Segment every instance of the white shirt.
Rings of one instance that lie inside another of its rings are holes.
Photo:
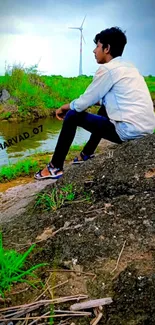
[[[129,62],[125,62],[121,57],[117,57],[106,63],[101,65],[96,72],[92,82],[81,96],[70,103],[70,108],[79,112],[83,111],[100,101],[100,104],[104,103],[109,119],[114,125],[119,136],[123,141],[141,137],[148,134],[152,134],[155,128],[155,117],[153,103],[148,88],[144,79],[136,68]]]

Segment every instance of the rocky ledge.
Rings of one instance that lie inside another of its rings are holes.
[[[2,227],[4,238],[4,242],[7,247],[14,247],[18,248],[33,242],[38,242],[36,251],[32,258],[33,263],[47,261],[52,265],[53,261],[57,258],[57,268],[73,270],[73,268],[96,274],[95,280],[91,278],[82,280],[80,289],[74,282],[75,278],[72,278],[72,291],[78,293],[87,293],[91,299],[112,296],[113,304],[104,307],[103,317],[99,324],[114,325],[151,325],[155,324],[155,193],[155,135],[151,135],[141,139],[128,142],[121,145],[112,145],[106,149],[104,153],[99,155],[82,165],[68,167],[65,172],[64,177],[54,184],[47,184],[45,191],[47,195],[54,189],[59,193],[64,186],[71,184],[75,196],[72,201],[66,201],[57,209],[44,211],[41,206],[35,206],[36,198],[29,203],[25,212],[7,222],[3,220]],[[89,324],[89,319],[76,319],[74,324]],[[65,294],[69,293],[70,288],[66,283]],[[61,295],[60,290],[56,295]]]

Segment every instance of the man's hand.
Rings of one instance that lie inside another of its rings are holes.
[[[70,105],[68,104],[66,104],[60,107],[60,108],[56,110],[56,118],[59,120],[63,120],[67,112],[70,108]]]

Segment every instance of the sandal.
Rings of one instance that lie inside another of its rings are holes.
[[[36,173],[34,174],[34,178],[38,180],[45,179],[50,179],[48,178],[54,179],[58,179],[63,176],[63,171],[59,169],[61,168],[56,168],[51,166],[50,163],[47,166],[48,172],[49,170],[50,175],[44,176],[41,175],[42,170],[40,170]]]
[[[91,159],[95,157],[95,155],[94,154],[90,155],[85,155],[84,153],[80,153],[80,157],[75,157],[72,163],[73,164],[81,164],[88,160],[89,159]],[[80,159],[81,156],[82,159]]]

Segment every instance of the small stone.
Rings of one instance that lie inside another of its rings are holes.
[[[130,235],[129,233],[129,237],[131,240],[135,240],[135,236],[131,233]]]
[[[72,258],[72,261],[73,265],[76,265],[78,260],[77,258]]]
[[[150,223],[149,220],[145,220],[144,219],[143,224],[149,227],[152,225]]]
[[[140,276],[139,275],[138,280],[141,280],[145,277]]]

